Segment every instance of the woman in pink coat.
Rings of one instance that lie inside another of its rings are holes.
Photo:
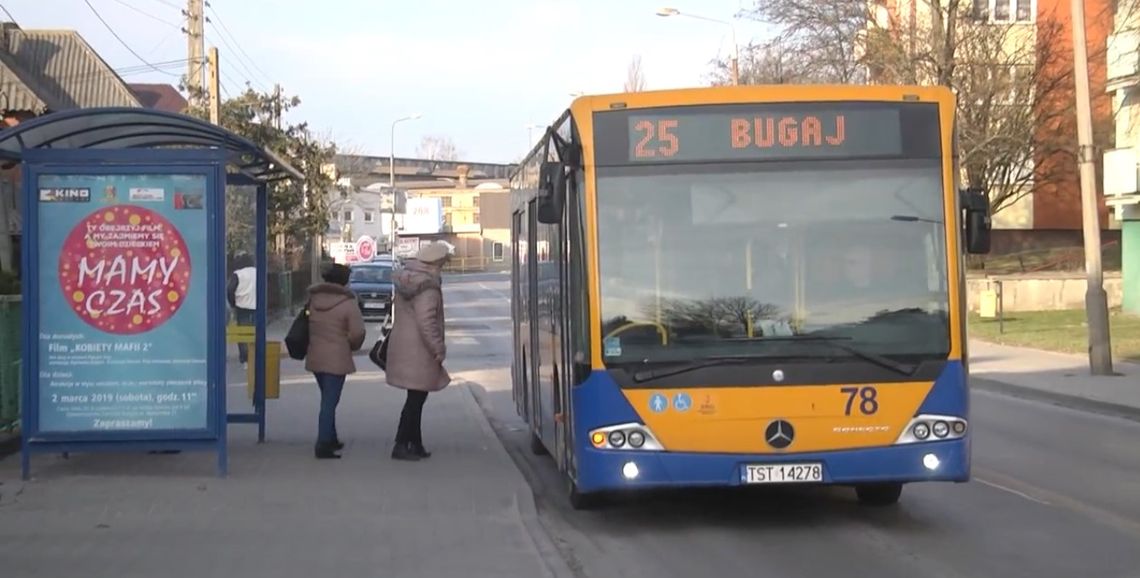
[[[393,307],[394,323],[388,346],[386,381],[389,385],[406,390],[407,395],[401,416],[392,453],[392,459],[415,461],[432,455],[423,446],[421,431],[422,409],[429,392],[440,391],[449,385],[451,378],[443,365],[446,355],[443,302],[441,283],[442,266],[450,255],[448,247],[441,243],[432,243],[421,248],[414,259],[409,260],[394,276],[395,296]]]

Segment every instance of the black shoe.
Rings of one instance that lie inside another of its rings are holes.
[[[318,459],[341,459],[341,455],[334,453],[338,448],[331,444],[324,444],[318,443],[315,448],[315,457]]]
[[[335,439],[332,443],[332,448],[337,451],[341,450],[346,446],[343,442],[338,439],[333,438]]]
[[[397,443],[393,448],[391,458],[395,460],[408,461],[418,461],[420,457],[413,446],[408,443]]]
[[[411,449],[415,455],[423,459],[431,457],[431,452],[427,451],[422,444],[411,444]]]

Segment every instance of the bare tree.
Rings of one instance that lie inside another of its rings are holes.
[[[868,25],[870,1],[865,0],[765,0],[756,2],[756,7],[745,15],[775,25],[781,30],[773,46],[794,56],[801,64],[804,77],[824,82],[859,83],[865,81],[865,71],[858,61],[861,35]]]
[[[423,137],[420,144],[417,149],[417,155],[419,158],[436,161],[457,161],[460,156],[460,152],[450,137],[438,135],[429,135]]]
[[[803,84],[829,82],[831,77],[819,70],[809,55],[787,48],[788,41],[783,38],[777,38],[771,41],[763,43],[753,43],[740,49],[741,60],[739,64],[740,83],[746,85]],[[714,60],[713,64],[714,68],[710,76],[711,83],[715,86],[724,86],[733,84],[731,60]]]
[[[635,55],[631,61],[627,69],[627,77],[624,86],[624,92],[640,92],[645,90],[646,83],[643,71],[641,65],[641,59],[640,55]]]
[[[841,83],[936,84],[952,88],[957,96],[957,123],[962,167],[967,184],[988,188],[993,212],[1000,211],[1035,189],[1046,193],[1062,176],[1071,177],[1075,159],[1071,50],[1064,47],[1060,15],[1040,15],[1034,25],[992,22],[986,15],[977,13],[972,0],[916,0],[917,9],[890,13],[883,5],[862,0],[762,0],[748,15],[777,25],[782,29],[773,43],[750,49],[742,68],[742,83]],[[714,69],[714,83],[722,79],[726,64],[718,61]],[[1110,133],[1104,125],[1097,130],[1102,144]],[[1104,49],[1090,51],[1090,59],[1104,57]]]

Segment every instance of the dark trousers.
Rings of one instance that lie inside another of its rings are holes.
[[[400,419],[395,443],[409,443],[422,446],[422,437],[421,424],[422,410],[428,396],[428,392],[415,390],[407,390],[407,395]]]
[[[255,311],[235,307],[234,311],[236,323],[242,326],[249,326],[254,325],[255,319]],[[244,343],[238,343],[239,355],[239,362],[245,364],[248,360],[248,344]]]
[[[331,444],[338,439],[336,427],[336,410],[340,400],[346,376],[323,373],[314,373],[321,393],[320,411],[318,421],[318,444]]]

